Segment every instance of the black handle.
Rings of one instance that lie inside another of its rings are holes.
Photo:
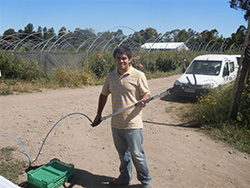
[[[98,126],[102,121],[101,117],[100,119],[95,122],[92,123],[91,126],[94,127]]]
[[[154,97],[151,97],[145,100],[144,99],[144,103],[147,103],[154,99]]]

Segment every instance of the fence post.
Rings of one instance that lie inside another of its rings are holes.
[[[229,109],[228,118],[231,119],[235,120],[237,116],[239,104],[241,99],[241,95],[244,87],[247,74],[248,70],[249,63],[250,57],[250,46],[249,42],[250,26],[250,18],[248,21],[248,26],[242,50],[239,68],[238,71],[236,80],[234,86],[233,93]]]

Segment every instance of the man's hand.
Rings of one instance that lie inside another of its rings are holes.
[[[97,114],[92,124],[90,125],[93,127],[94,127],[100,124],[101,122],[101,120],[102,116],[98,114]]]
[[[145,102],[144,101],[149,98],[151,97],[149,96],[151,95],[148,94],[144,95],[142,99],[138,101],[139,102],[135,105],[142,108],[146,107],[147,103]]]
[[[147,107],[146,106],[146,104],[148,104],[143,101],[146,99],[142,99],[138,101],[136,105],[137,106],[141,108]]]

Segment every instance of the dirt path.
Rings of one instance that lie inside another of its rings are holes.
[[[176,102],[169,97],[153,100],[144,110],[144,119],[145,123],[144,134],[144,147],[148,160],[148,164],[152,178],[152,188],[176,188],[180,187],[191,188],[195,187],[202,188],[213,188],[217,187],[234,188],[247,188],[250,184],[250,161],[247,154],[239,152],[223,144],[212,140],[202,134],[193,128],[185,127],[176,114],[177,108],[179,113],[181,113],[182,106],[186,104]],[[110,127],[110,119],[103,121],[97,128],[92,128],[88,120],[84,117],[80,115],[73,115],[64,119],[53,131],[48,138],[40,156],[35,164],[38,165],[44,164],[55,157],[67,163],[74,163],[76,170],[76,174],[71,184],[67,184],[68,187],[90,187],[94,188],[103,187],[107,187],[106,182],[112,178],[118,176],[118,157],[113,144]],[[6,96],[0,96],[0,134],[7,134],[13,136],[22,142],[32,159],[36,157],[43,140],[48,132],[57,121],[62,117],[73,112],[82,112],[93,118],[97,109],[97,101],[101,90],[101,86],[95,86],[82,89],[73,89],[51,90],[38,93],[25,94]],[[149,83],[152,95],[159,93],[172,86],[174,81],[179,76],[173,76],[166,78],[150,80]],[[9,145],[18,146],[13,140],[6,138],[0,138],[1,147]],[[132,183],[129,187],[136,188],[141,183],[137,181],[135,171]],[[103,114],[108,115],[111,111],[110,98]],[[27,160],[25,155],[18,153],[18,157]],[[25,174],[19,182],[27,180]]]

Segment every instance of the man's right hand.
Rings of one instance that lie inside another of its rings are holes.
[[[101,123],[102,119],[101,121],[102,116],[98,114],[97,114],[92,124],[90,125],[93,127],[99,126],[98,125]]]

